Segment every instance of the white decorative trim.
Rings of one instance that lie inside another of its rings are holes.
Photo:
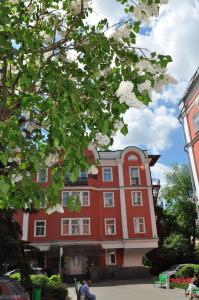
[[[22,231],[23,235],[22,236],[22,240],[26,241],[28,240],[28,236],[29,222],[29,213],[23,213],[23,218]]]
[[[152,230],[152,234],[154,238],[157,238],[157,231],[156,220],[154,206],[153,196],[152,185],[151,176],[150,172],[149,163],[146,163],[145,166],[145,172],[147,181],[148,191],[149,206],[150,212],[151,222]]]
[[[193,151],[192,147],[188,147],[188,151],[191,167],[193,176],[194,184],[195,182],[196,194],[196,195],[199,200],[199,180],[197,174],[193,152]],[[187,118],[187,116],[184,116],[184,128],[185,136],[188,144],[189,142],[190,144],[191,140],[189,130]]]
[[[123,167],[121,159],[119,160],[118,158],[118,169],[119,183],[120,197],[121,215],[122,229],[123,239],[128,239],[128,234],[127,219],[126,204],[124,188],[124,182]]]
[[[81,246],[90,245],[101,245],[103,249],[116,249],[120,248],[131,249],[155,248],[159,247],[158,246],[158,238],[154,239],[148,239],[142,238],[144,239],[139,239],[133,238],[135,239],[121,240],[113,240],[109,241],[105,240],[99,240],[93,241],[89,240],[77,241],[71,240],[46,242],[44,243],[39,242],[37,243],[31,243],[33,246],[49,250],[51,246],[60,246],[83,245]]]

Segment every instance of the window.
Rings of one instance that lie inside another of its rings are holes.
[[[71,235],[80,235],[80,219],[72,219],[71,222]]]
[[[145,233],[145,221],[143,217],[135,217],[137,218],[133,218],[134,224],[134,229],[135,233]]]
[[[106,249],[105,252],[106,265],[115,265],[116,263],[116,253],[115,249]]]
[[[35,220],[34,235],[36,237],[44,237],[46,234],[46,221],[44,220],[37,220],[36,222]]]
[[[61,222],[61,234],[64,235],[90,235],[90,219],[88,218],[75,218],[71,219],[62,219]]]
[[[128,161],[137,161],[137,157],[134,155],[129,155],[128,157]]]
[[[135,206],[141,206],[143,205],[142,198],[142,192],[140,191],[133,191],[132,193],[131,191],[132,199],[132,205]]]
[[[135,186],[140,184],[139,171],[138,167],[130,167],[130,181],[131,185]]]
[[[67,207],[68,202],[69,192],[67,191],[62,191],[62,205],[63,207]]]
[[[83,181],[88,179],[88,175],[87,172],[83,171],[80,171],[79,176],[79,180],[81,181],[82,180]]]
[[[115,219],[105,219],[105,234],[108,235],[115,235],[116,233],[115,223]]]
[[[83,235],[89,235],[90,233],[90,220],[88,219],[83,219],[82,221],[83,225],[82,232]]]
[[[104,207],[114,207],[114,193],[112,192],[105,192],[103,193],[104,201]]]
[[[63,207],[67,207],[69,195],[70,196],[78,197],[80,200],[82,208],[83,207],[90,206],[90,195],[89,191],[62,191],[62,205]]]
[[[82,206],[90,206],[90,202],[89,193],[88,191],[85,191],[81,193],[81,202]]]
[[[69,220],[67,219],[63,219],[62,222],[62,235],[69,235]]]
[[[112,168],[110,167],[106,168],[103,168],[103,181],[106,182],[112,181]]]
[[[199,112],[197,112],[193,117],[193,121],[195,129],[195,132],[199,131]]]
[[[37,172],[37,182],[47,182],[48,180],[48,169],[44,169],[46,170],[41,170]]]

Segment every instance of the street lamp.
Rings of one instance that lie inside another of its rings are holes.
[[[63,253],[63,247],[60,247],[59,251],[60,249],[59,254],[59,273],[61,277],[61,265]]]

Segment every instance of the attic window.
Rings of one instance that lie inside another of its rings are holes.
[[[137,161],[137,157],[134,155],[130,155],[128,158],[129,161]]]

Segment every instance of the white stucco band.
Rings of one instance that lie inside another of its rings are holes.
[[[198,200],[197,202],[199,206],[199,182],[196,169],[194,158],[192,146],[188,147],[188,153],[190,161],[193,177],[194,182],[196,190],[196,196]],[[184,119],[184,130],[186,138],[187,143],[190,143],[191,141],[188,125],[187,117],[185,114]]]
[[[23,213],[23,218],[22,231],[23,235],[22,236],[22,240],[28,241],[26,240],[28,240],[28,236],[29,222],[29,213]]]

